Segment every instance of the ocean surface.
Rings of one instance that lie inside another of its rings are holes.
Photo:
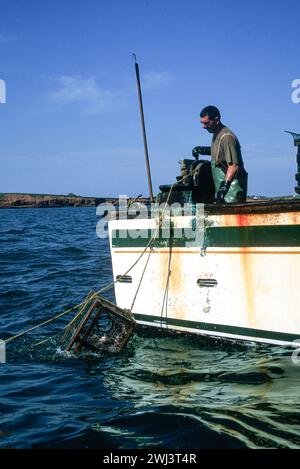
[[[58,334],[72,317],[72,313],[8,343],[6,363],[0,363],[0,448],[73,448],[134,449],[269,448],[300,448],[300,364],[292,362],[292,352],[288,348],[254,344],[244,345],[215,340],[196,340],[188,337],[147,334],[134,334],[123,353],[114,356],[80,355],[67,354],[61,350]],[[112,274],[108,240],[97,239],[95,230],[97,221],[95,208],[4,209],[0,211],[0,339],[6,339],[81,302],[91,289],[97,290],[112,281]],[[112,301],[115,295],[110,291],[106,294]]]

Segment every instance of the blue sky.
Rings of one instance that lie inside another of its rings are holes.
[[[295,193],[296,152],[291,139],[283,130],[300,131],[300,105],[292,102],[292,81],[300,78],[299,49],[299,25],[300,3],[294,0],[284,2],[262,1],[133,0],[0,0],[0,78],[6,82],[6,104],[0,104],[1,137],[0,142],[0,192],[70,193],[93,196],[144,195],[148,192],[132,53],[136,53],[140,67],[150,159],[155,193],[159,184],[171,183],[179,173],[178,160],[190,157],[193,146],[209,144],[210,136],[199,125],[199,112],[204,105],[213,104],[220,108],[224,122],[237,134],[242,146],[245,165],[249,175],[249,195],[282,195]]]

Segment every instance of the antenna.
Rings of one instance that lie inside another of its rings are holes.
[[[136,54],[132,54],[135,61],[135,68],[137,84],[139,103],[141,122],[143,139],[145,156],[148,182],[149,189],[150,201],[152,202],[154,201],[152,185],[150,166],[149,159],[147,140],[146,133],[143,106],[141,88],[139,70],[139,66],[136,60]]]

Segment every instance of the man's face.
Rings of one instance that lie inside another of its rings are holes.
[[[206,115],[207,116],[201,117],[201,123],[202,127],[208,131],[209,133],[213,133],[217,130],[219,122],[219,120],[218,118],[212,119],[208,119],[210,118]]]

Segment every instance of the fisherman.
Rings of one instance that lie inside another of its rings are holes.
[[[226,126],[221,121],[220,111],[214,106],[207,106],[201,111],[200,116],[202,127],[213,134],[211,147],[199,146],[195,147],[192,152],[193,156],[198,160],[198,155],[211,155],[211,166],[215,189],[216,203],[237,203],[246,201],[247,191],[247,179],[248,175],[244,167],[241,151],[240,143],[234,133]]]

